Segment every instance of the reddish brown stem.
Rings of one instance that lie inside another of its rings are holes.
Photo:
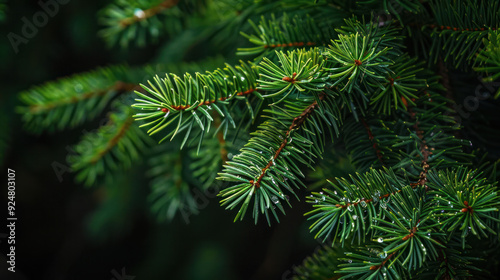
[[[266,45],[262,46],[265,48],[269,48],[286,47],[296,47],[309,46],[313,46],[317,44],[314,42],[294,42],[290,43],[276,44]]]
[[[294,72],[292,75],[292,77],[288,77],[286,76],[282,78],[282,80],[288,82],[293,83],[297,80],[295,78],[297,74],[297,73]]]
[[[304,122],[314,111],[317,105],[317,101],[315,101],[310,105],[297,117],[293,119],[292,123],[285,134],[285,137],[277,151],[275,153],[273,157],[262,170],[260,175],[256,181],[250,180],[249,182],[257,188],[259,188],[262,180],[265,175],[266,171],[272,166],[273,161],[277,159],[282,151],[285,147],[287,145],[290,134],[292,131],[300,127]],[[322,93],[319,95],[319,99],[322,100],[325,98],[325,94]]]
[[[179,1],[180,0],[167,0],[156,6],[146,10],[143,10],[141,14],[139,15],[135,15],[121,20],[119,24],[123,28],[133,24],[137,22],[145,20],[158,14],[165,10],[173,7],[177,5]]]
[[[40,112],[47,111],[51,110],[57,107],[76,103],[81,101],[95,97],[102,96],[110,92],[111,91],[115,91],[119,93],[127,92],[137,90],[141,90],[142,88],[135,84],[118,81],[114,85],[102,90],[94,91],[87,92],[77,96],[72,96],[68,98],[56,101],[49,103],[32,105],[29,107],[30,113],[35,114]]]
[[[489,29],[484,27],[480,28],[464,28],[466,29],[454,27],[441,25],[441,26],[434,24],[429,25],[430,28],[436,28],[441,30],[445,30],[462,31],[484,31]],[[490,29],[495,30],[497,30],[497,28],[491,27],[490,28]]]
[[[464,205],[467,206],[463,208],[462,207],[461,212],[465,213],[466,212],[470,212],[472,214],[474,211],[472,207],[470,206],[469,205],[467,201],[464,201]]]
[[[429,168],[428,161],[429,157],[432,153],[429,148],[426,144],[426,142],[423,138],[424,133],[419,127],[419,121],[417,121],[415,117],[416,115],[410,107],[409,109],[410,115],[415,122],[413,126],[415,130],[417,135],[422,142],[420,146],[420,151],[423,156],[422,161],[422,171],[419,176],[419,179],[414,183],[409,184],[412,188],[416,188],[418,186],[425,186],[427,179],[427,175]],[[362,202],[369,203],[373,201],[373,198],[367,200],[363,199],[358,202],[352,203],[348,203],[344,205],[338,204],[334,205],[337,207],[344,208],[351,206],[356,206]],[[397,193],[401,192],[403,190],[398,190],[396,191],[377,197],[381,199],[388,197]],[[369,137],[372,141],[373,136],[369,130]]]
[[[117,132],[110,140],[107,144],[105,148],[102,150],[90,160],[91,165],[92,164],[96,164],[98,160],[99,160],[113,148],[120,140],[125,134],[128,130],[130,126],[133,122],[133,118],[129,117],[123,124]]]
[[[362,123],[364,126],[368,134],[369,138],[373,145],[372,146],[376,153],[376,155],[381,164],[384,165],[384,163],[382,159],[382,154],[379,148],[378,147],[378,142],[377,144],[374,140],[374,137],[371,129],[364,119],[361,119]]]
[[[370,267],[370,270],[377,270],[383,267],[387,261],[395,255],[397,251],[394,252],[385,258],[385,260],[379,265],[375,265]]]
[[[197,105],[195,109],[203,105],[209,105],[214,103],[218,101],[224,101],[230,97],[220,97],[222,98],[212,100],[208,100],[200,103]],[[192,106],[188,104],[186,105],[171,105],[174,109],[178,111],[187,109],[191,107]],[[237,96],[242,96],[250,94],[258,90],[256,89],[249,89],[249,90],[242,92],[236,93]]]
[[[220,148],[220,150],[221,158],[224,165],[228,159],[228,153],[226,149],[226,142],[224,138],[223,131],[222,129],[217,132],[217,138],[219,142]],[[214,114],[214,123],[215,127],[218,127],[221,123],[220,117],[218,114]]]
[[[418,138],[422,141],[420,145],[420,153],[421,153],[423,157],[421,162],[422,170],[419,176],[419,178],[417,182],[411,184],[412,188],[414,188],[420,185],[420,186],[424,186],[426,184],[427,180],[427,174],[430,166],[428,165],[428,161],[429,157],[432,153],[426,143],[426,140],[423,140],[423,136],[424,132],[419,128],[419,122],[415,117],[416,115],[410,107],[409,111],[411,116],[414,121],[415,119],[415,123],[413,126],[416,132]]]
[[[417,231],[417,227],[414,227],[410,230],[409,231],[410,233],[402,238],[403,241],[405,241],[409,239],[410,238],[412,238]]]

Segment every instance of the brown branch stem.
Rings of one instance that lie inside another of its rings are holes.
[[[71,96],[71,97],[48,103],[31,105],[29,106],[30,113],[34,114],[46,111],[49,111],[57,107],[76,103],[84,100],[89,99],[94,97],[103,96],[111,91],[114,91],[120,93],[127,92],[135,90],[141,90],[142,88],[135,84],[118,81],[115,84],[105,89],[94,91],[87,92],[77,96]]]
[[[205,101],[198,104],[195,109],[203,105],[209,105],[219,101],[224,101],[230,97],[221,97],[221,98],[210,100]],[[185,105],[169,105],[173,108],[178,111],[187,109],[191,107],[191,105],[187,104]],[[237,96],[243,96],[248,95],[259,90],[250,88],[247,91],[241,92],[236,93]],[[168,112],[168,110],[167,108],[164,109],[167,109],[166,112]]]
[[[262,170],[260,175],[257,180],[250,180],[249,183],[253,184],[258,189],[262,180],[265,175],[266,171],[272,166],[273,161],[277,159],[282,151],[284,149],[288,142],[290,134],[292,131],[300,127],[305,121],[314,111],[317,105],[319,104],[315,101],[307,107],[299,116],[294,118],[291,125],[288,129],[282,142],[278,149],[275,153],[273,157]],[[325,98],[326,93],[322,93],[319,95],[319,99],[322,100]]]
[[[93,157],[90,161],[91,164],[96,164],[98,160],[99,160],[111,150],[120,140],[125,134],[128,130],[130,126],[133,122],[134,121],[132,117],[128,117],[125,121],[114,136],[109,140],[106,146],[106,147]]]
[[[378,148],[378,144],[374,141],[374,137],[371,129],[367,123],[364,119],[361,119],[362,123],[364,126],[368,134],[369,138],[369,139],[373,145],[372,146],[376,153],[376,155],[381,164],[384,165],[384,163],[382,159],[382,155],[380,149]]]
[[[134,14],[134,16],[123,19],[119,22],[120,26],[124,28],[137,22],[145,20],[154,16],[160,13],[165,10],[173,7],[177,5],[179,1],[180,0],[167,0],[156,6],[149,9],[144,10],[140,13],[138,14]]]
[[[292,43],[275,44],[267,45],[263,45],[264,48],[269,48],[286,47],[296,47],[309,46],[313,46],[317,44],[314,42],[290,42]]]

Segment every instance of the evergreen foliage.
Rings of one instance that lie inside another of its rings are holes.
[[[147,157],[151,207],[160,220],[169,220],[184,213],[199,213],[193,191],[206,190],[218,180],[226,184],[219,194],[221,206],[236,212],[234,220],[243,220],[249,211],[256,224],[263,215],[270,226],[287,212],[284,204],[291,206],[303,197],[311,210],[305,213],[314,237],[329,245],[308,258],[295,271],[295,279],[465,279],[487,275],[477,253],[483,250],[476,240],[482,238],[498,247],[500,197],[496,184],[497,153],[483,150],[472,151],[466,128],[456,120],[456,91],[475,94],[450,86],[450,75],[486,76],[483,81],[491,82],[499,79],[500,62],[499,49],[500,1],[458,0],[434,1],[393,0],[371,1],[237,1],[232,7],[223,1],[117,1],[102,11],[101,19],[106,26],[102,33],[107,42],[125,47],[131,42],[141,46],[168,33],[170,40],[185,40],[183,29],[198,30],[205,24],[211,24],[198,38],[213,47],[246,39],[230,51],[252,61],[238,63],[230,55],[225,66],[216,69],[211,61],[184,67],[165,65],[156,68],[113,66],[74,76],[33,88],[21,94],[23,105],[19,109],[28,130],[34,132],[69,129],[94,118],[110,107],[109,122],[94,133],[85,136],[75,148],[72,164],[77,180],[91,186],[107,175],[140,166],[140,158]],[[357,171],[341,177],[331,176],[323,165],[341,149]],[[129,97],[134,91],[133,103],[115,98],[119,93]],[[218,25],[211,12],[222,6]],[[149,74],[147,84],[139,79]]]

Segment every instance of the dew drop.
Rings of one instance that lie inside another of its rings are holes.
[[[83,90],[83,86],[82,85],[78,83],[78,84],[75,85],[74,88],[76,92],[81,92]]]
[[[145,18],[146,15],[144,11],[140,9],[135,9],[134,12],[134,16],[140,19]]]
[[[383,241],[383,238],[381,237],[380,237],[376,240],[380,243],[384,242]]]
[[[354,215],[352,216],[353,220],[355,220],[359,217],[356,215]]]
[[[271,198],[271,199],[274,204],[278,204],[279,202],[279,201],[278,197],[277,197],[273,195]]]

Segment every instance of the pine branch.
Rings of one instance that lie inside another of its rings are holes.
[[[257,222],[259,212],[264,213],[269,224],[269,210],[279,222],[275,207],[284,213],[280,200],[284,200],[288,203],[288,199],[280,187],[287,189],[291,194],[295,195],[292,186],[298,187],[303,184],[295,175],[304,176],[297,163],[301,163],[310,167],[313,162],[313,157],[321,156],[322,148],[312,143],[323,143],[323,138],[325,134],[322,123],[330,123],[338,121],[333,118],[336,111],[331,108],[332,97],[325,92],[315,96],[314,101],[307,99],[285,104],[285,108],[273,107],[272,113],[274,117],[259,126],[259,130],[253,133],[253,136],[245,147],[241,149],[240,154],[235,156],[226,165],[219,178],[225,181],[235,182],[237,184],[221,191],[220,195],[226,198],[221,201],[222,206],[227,205],[225,209],[232,209],[242,203],[235,220],[243,218],[253,197],[254,200],[254,208],[252,212],[255,222]],[[271,201],[275,204],[273,208]]]
[[[148,198],[151,204],[151,210],[156,216],[159,221],[171,221],[178,213],[183,219],[199,212],[198,206],[191,191],[192,189],[188,183],[190,176],[185,168],[187,156],[184,151],[180,151],[176,148],[166,143],[161,145],[156,146],[153,150],[154,155],[148,161],[149,168],[146,174],[150,179],[151,192]]]
[[[496,231],[489,224],[489,220],[499,224],[500,220],[494,216],[494,212],[499,211],[500,199],[496,192],[496,186],[487,182],[481,175],[469,170],[462,168],[454,170],[447,170],[439,173],[433,172],[429,174],[429,179],[428,186],[431,190],[429,193],[433,199],[435,206],[434,211],[437,217],[444,219],[440,223],[442,230],[452,233],[458,229],[462,231],[461,235],[463,248],[465,248],[465,238],[471,233],[479,238],[480,236],[489,237],[487,233],[497,235]]]
[[[103,110],[110,100],[119,94],[136,89],[135,85],[127,82],[129,80],[126,67],[122,66],[114,66],[116,67],[103,68],[83,74],[79,74],[42,85],[21,93],[20,98],[25,105],[17,108],[17,112],[23,114],[23,120],[27,128],[31,131],[40,132],[44,129],[51,131],[56,129],[61,130],[67,127],[74,127],[89,119],[93,119]]]
[[[266,21],[263,15],[257,27],[253,21],[249,20],[250,25],[253,27],[255,34],[249,35],[241,31],[241,35],[248,39],[256,47],[238,49],[237,55],[269,56],[273,50],[280,51],[286,48],[297,48],[304,47],[319,46],[324,44],[336,36],[333,30],[327,30],[321,31],[312,18],[308,16],[304,19],[297,15],[291,18],[284,14],[278,21],[273,14],[270,21]]]
[[[241,62],[241,65],[235,67],[228,65],[224,68],[202,74],[196,73],[194,77],[186,73],[183,78],[173,74],[168,75],[164,78],[155,77],[155,84],[149,81],[149,87],[141,85],[150,95],[136,91],[137,95],[142,98],[136,99],[137,103],[132,106],[145,111],[133,116],[138,120],[148,120],[140,127],[153,126],[148,130],[148,134],[153,135],[165,129],[169,131],[160,143],[170,137],[170,141],[180,132],[187,130],[181,145],[181,149],[190,137],[194,122],[200,128],[203,134],[209,132],[213,119],[209,112],[213,110],[224,119],[221,123],[225,132],[230,124],[235,128],[235,123],[227,107],[230,102],[242,99],[248,101],[248,95],[260,96],[257,90],[256,82],[258,71],[255,66]],[[247,101],[250,113],[253,117],[253,109]],[[199,146],[203,137],[199,137]],[[174,129],[175,121],[177,125]],[[256,107],[261,106],[257,103]]]
[[[343,178],[335,178],[336,183],[330,182],[332,189],[325,189],[321,192],[313,192],[311,196],[307,197],[307,202],[313,204],[313,210],[305,214],[310,216],[307,220],[316,220],[310,227],[310,231],[318,231],[314,238],[320,238],[324,241],[331,236],[333,244],[338,237],[342,243],[346,240],[352,237],[364,242],[367,235],[373,234],[372,227],[376,222],[375,217],[382,215],[382,208],[386,208],[390,197],[400,192],[405,183],[390,170],[385,169],[381,172],[371,169],[364,175],[356,174],[357,178],[352,176],[350,181]]]
[[[484,72],[489,76],[482,79],[485,82],[494,82],[500,78],[500,31],[494,31],[491,28],[488,32],[488,39],[484,38],[483,41],[485,48],[480,51],[476,57],[476,61],[479,66],[474,68],[475,71]],[[495,96],[497,99],[500,95],[500,86]]]
[[[460,238],[453,237],[446,245],[446,248],[439,248],[439,255],[437,260],[425,263],[428,264],[422,268],[416,275],[416,279],[429,279],[429,277],[433,277],[437,279],[449,280],[454,279],[467,279],[471,277],[478,279],[477,275],[473,275],[470,271],[479,271],[481,270],[474,265],[474,261],[476,262],[482,260],[479,258],[470,256],[470,252],[471,246],[466,245],[466,250],[463,251]]]
[[[141,45],[189,26],[182,39],[174,39],[166,50],[185,45],[190,32],[200,34],[187,41],[210,52],[235,43],[233,36],[239,31],[255,46],[238,50],[238,54],[252,55],[259,64],[243,63],[206,72],[168,70],[163,79],[157,76],[140,90],[134,86],[147,73],[164,71],[144,67],[132,69],[111,68],[46,85],[23,95],[25,106],[19,109],[29,127],[40,129],[72,127],[96,116],[120,93],[136,90],[138,98],[133,106],[139,110],[133,117],[131,108],[121,105],[110,115],[111,121],[98,131],[85,136],[77,146],[72,166],[78,173],[77,178],[89,186],[102,177],[130,168],[148,151],[154,153],[149,162],[152,209],[161,220],[170,220],[179,214],[184,217],[199,211],[194,192],[205,190],[217,179],[228,182],[229,186],[220,192],[222,207],[238,210],[235,220],[242,220],[250,207],[255,224],[262,213],[270,225],[271,215],[279,222],[278,212],[286,213],[282,204],[290,205],[289,196],[305,185],[304,167],[315,170],[317,160],[324,157],[334,164],[318,172],[316,178],[342,177],[329,180],[329,186],[306,197],[312,208],[307,214],[316,238],[341,246],[357,243],[358,247],[339,259],[340,249],[324,249],[305,261],[303,266],[296,270],[298,279],[398,279],[421,278],[452,279],[472,277],[476,260],[470,250],[471,236],[496,241],[500,225],[500,201],[496,185],[496,165],[477,160],[479,155],[463,148],[470,142],[455,138],[460,127],[454,119],[447,74],[441,80],[417,59],[404,52],[408,42],[402,38],[409,36],[429,54],[431,62],[444,69],[444,62],[466,70],[472,65],[489,76],[484,81],[494,81],[500,77],[499,39],[500,1],[455,0],[451,1],[386,0],[382,1],[308,0],[209,2],[204,12],[205,1],[118,0],[102,11],[101,18],[106,26],[102,33],[107,41],[125,46],[131,42]],[[133,123],[134,118],[152,135],[163,133],[160,143],[168,138],[174,143],[164,143],[151,151],[151,138]],[[382,11],[398,19],[366,18],[372,11]],[[243,148],[242,143],[256,120],[261,123]],[[325,144],[341,136],[344,143],[332,147]],[[343,170],[327,171],[343,165],[348,156],[351,162]],[[360,172],[344,177],[353,167]],[[417,46],[409,52],[419,52]]]
[[[307,257],[303,262],[301,266],[295,268],[294,271],[297,275],[292,279],[297,280],[323,280],[327,279],[332,280],[340,278],[334,276],[334,271],[339,264],[337,257],[340,252],[341,252],[340,248],[331,248],[327,246],[324,246],[316,252],[311,256]]]
[[[70,159],[71,166],[74,172],[78,172],[76,179],[88,186],[93,185],[99,176],[104,175],[111,175],[110,171],[122,170],[130,168],[134,162],[136,162],[151,144],[151,139],[142,133],[139,128],[133,125],[132,113],[131,108],[116,101],[113,106],[118,110],[110,114],[110,122],[95,132],[89,133],[83,136],[81,141],[74,148],[75,154]]]
[[[370,11],[381,10],[385,11],[388,14],[395,16],[399,22],[403,23],[405,19],[401,16],[406,14],[403,13],[406,12],[416,14],[421,12],[425,9],[421,1],[417,0],[385,0],[381,1],[371,0],[357,0],[357,4],[360,9],[366,9]]]
[[[147,76],[168,71],[176,73],[202,69],[198,63],[181,63],[179,64],[156,64],[131,68],[125,65],[119,66],[112,66],[78,74],[34,87],[19,94],[23,105],[15,109],[21,114],[26,127],[29,131],[36,132],[60,130],[77,126],[98,116],[112,100],[126,92],[142,89],[136,85],[140,80]],[[222,65],[220,59],[210,59],[205,61],[205,65]]]
[[[253,180],[249,181],[258,189],[263,178],[266,172],[280,155],[283,150],[287,144],[289,138],[292,131],[297,129],[302,126],[302,125],[308,117],[309,115],[313,113],[314,109],[319,105],[316,99],[312,104],[307,107],[301,114],[293,119],[292,123],[286,132],[284,138],[275,154],[263,169],[260,175],[255,182]],[[318,96],[318,100],[324,100],[326,94],[322,93]]]
[[[289,95],[294,94],[299,98],[303,95],[310,96],[311,92],[321,92],[325,86],[325,81],[324,74],[320,71],[323,66],[324,60],[321,56],[318,49],[314,49],[309,51],[299,50],[285,53],[281,52],[276,52],[280,65],[279,67],[266,57],[260,64],[260,70],[259,89],[266,91],[271,91],[271,93],[263,96],[265,98],[269,98],[277,96],[282,97],[275,104],[285,100]]]
[[[345,24],[336,29],[337,33],[347,36],[351,36],[357,34],[366,38],[367,42],[372,42],[372,46],[375,48],[375,52],[379,52],[385,49],[388,49],[387,56],[385,54],[382,56],[383,60],[390,61],[403,54],[403,50],[405,46],[403,43],[403,37],[401,34],[401,28],[395,26],[389,23],[383,25],[377,24],[373,18],[368,23],[364,18],[360,21],[355,16],[344,20]]]
[[[346,120],[342,130],[343,140],[346,146],[346,150],[349,152],[352,164],[356,166],[357,170],[362,171],[367,171],[370,167],[377,168],[392,166],[401,161],[401,155],[398,148],[391,148],[398,140],[396,133],[391,129],[395,125],[390,122],[386,122],[374,116],[369,116],[365,119],[362,119],[358,122],[352,117]]]
[[[173,32],[178,31],[184,20],[180,11],[189,12],[189,9],[182,9],[189,1],[167,0],[134,0],[130,1],[122,0],[115,0],[115,2],[102,9],[99,13],[99,21],[104,27],[99,33],[110,47],[119,44],[122,48],[126,48],[132,42],[139,46],[145,46],[146,42],[150,40],[155,43],[160,36],[167,32]]]
[[[223,164],[224,166],[228,160],[232,159],[234,154],[237,154],[238,151],[248,139],[247,133],[242,132],[238,132],[234,130],[228,130],[227,141],[224,136],[224,132],[220,130],[212,137],[206,137],[201,145],[199,151],[193,150],[190,155],[192,159],[192,163],[190,164],[190,168],[192,171],[192,175],[200,181],[204,189],[206,189],[214,184],[218,172],[221,172]],[[215,121],[213,126],[218,126],[217,122],[218,117],[214,116]]]
[[[411,182],[398,177],[389,169],[380,174],[373,170],[363,176],[358,175],[358,179],[351,177],[352,182],[336,178],[337,184],[333,184],[334,190],[326,189],[318,193],[314,192],[307,200],[315,209],[305,215],[312,215],[309,219],[317,220],[311,225],[311,231],[318,231],[315,237],[325,240],[331,237],[335,241],[338,236],[342,244],[349,239],[363,241],[366,236],[379,236],[378,240],[381,244],[385,240],[390,242],[384,249],[386,258],[377,264],[368,266],[359,262],[367,263],[369,256],[359,257],[354,263],[345,265],[338,273],[348,273],[342,278],[359,277],[370,277],[383,278],[381,270],[389,259],[393,258],[390,265],[403,266],[409,262],[414,271],[423,266],[427,252],[432,252],[431,259],[437,257],[437,250],[434,246],[441,246],[442,241],[427,239],[426,244],[415,241],[415,237],[423,232],[419,228],[432,231],[435,237],[442,235],[434,224],[423,224],[427,220],[431,221],[434,214],[431,210],[432,206],[429,202],[422,204],[422,199],[420,195],[415,195],[414,189],[417,193],[425,193],[428,189],[428,174],[430,169],[431,155],[436,152],[429,147],[426,140],[429,134],[428,128],[440,120],[435,116],[431,119],[430,108],[448,108],[439,103],[439,95],[427,93],[430,97],[427,106],[434,105],[423,112],[418,106],[422,106],[423,97],[415,100],[416,108],[409,107],[409,115],[413,121],[406,124],[413,126],[409,137],[415,140],[414,152],[408,152],[408,159],[415,151],[420,159],[420,173],[416,178],[416,182]],[[417,209],[418,216],[405,211],[409,209]],[[405,258],[402,262],[396,262],[399,257]],[[438,153],[437,158],[442,157],[444,151]],[[396,269],[390,272],[398,275]],[[448,161],[446,157],[440,163]],[[393,167],[407,165],[403,163]],[[379,200],[381,205],[375,207]],[[412,248],[420,248],[421,252]],[[393,235],[399,233],[399,238]],[[421,114],[416,113],[417,109]]]
[[[413,101],[417,97],[417,93],[428,86],[426,80],[421,77],[424,72],[423,68],[421,68],[424,62],[417,63],[417,58],[410,58],[406,55],[402,55],[390,68],[390,73],[387,74],[386,80],[382,87],[375,91],[371,99],[370,105],[373,105],[373,109],[378,113],[384,114],[388,114],[398,109],[398,105],[404,109],[411,105],[416,105]]]
[[[168,1],[163,1],[158,5],[145,10],[135,10],[133,16],[124,18],[119,21],[119,25],[124,28],[135,23],[146,20],[149,18],[153,17],[167,9],[171,8],[177,5],[179,1],[180,0],[166,0]]]
[[[359,87],[362,80],[367,79],[367,83],[373,82],[375,85],[377,80],[382,80],[387,72],[386,67],[391,64],[380,57],[389,50],[385,48],[377,52],[375,46],[376,42],[370,41],[368,37],[361,36],[357,33],[351,36],[343,35],[339,35],[339,40],[334,41],[326,55],[339,66],[327,69],[332,73],[329,76],[330,79],[336,79],[333,85],[337,85],[347,79],[341,88],[342,91],[352,92],[354,86]]]
[[[429,26],[432,30],[431,35],[432,41],[432,45],[429,51],[431,62],[436,64],[440,58],[457,68],[464,68],[474,63],[476,55],[483,46],[483,39],[487,37],[488,33],[488,29],[497,30],[500,26],[500,4],[496,1],[486,1],[466,0],[452,1],[448,0],[444,1],[434,1],[431,1],[431,8],[434,14],[437,23]]]

